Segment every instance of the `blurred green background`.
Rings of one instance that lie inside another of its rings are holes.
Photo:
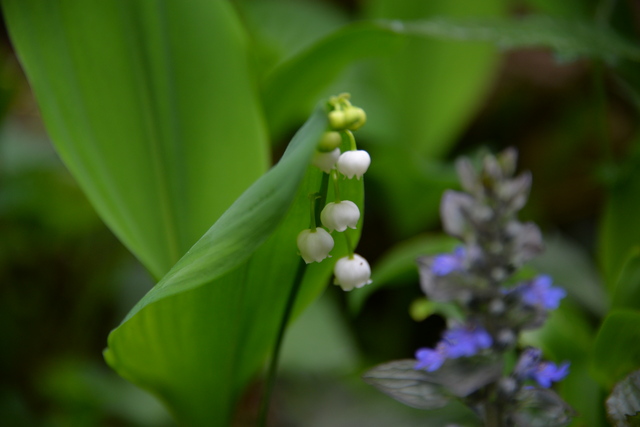
[[[501,51],[485,43],[411,39],[385,49],[385,55],[368,54],[363,46],[361,59],[336,71],[329,87],[308,89],[318,94],[296,110],[273,112],[267,95],[263,98],[274,152],[278,154],[319,98],[347,90],[368,115],[368,124],[357,134],[359,142],[374,158],[366,180],[365,226],[358,250],[372,264],[374,285],[347,295],[332,285],[297,321],[287,334],[272,414],[272,426],[342,426],[437,425],[447,414],[429,414],[401,406],[359,381],[362,372],[376,363],[413,356],[414,349],[433,343],[444,326],[443,317],[421,313],[421,295],[413,265],[416,254],[447,250],[452,244],[439,232],[438,205],[443,189],[457,187],[453,162],[458,155],[478,156],[486,150],[495,151],[514,145],[520,152],[520,169],[533,172],[533,190],[523,217],[538,222],[547,235],[548,253],[534,264],[569,289],[567,334],[583,334],[587,347],[605,312],[604,283],[610,283],[630,247],[638,244],[640,195],[640,149],[637,143],[640,72],[637,62],[617,61],[613,67],[596,59],[565,57],[542,47]],[[0,49],[0,319],[0,423],[9,426],[168,426],[174,423],[159,403],[112,372],[101,359],[107,335],[155,282],[101,221],[49,143],[37,107],[4,29]],[[270,70],[349,22],[369,18],[412,19],[435,17],[512,17],[539,14],[606,27],[637,44],[640,27],[640,6],[635,1],[548,0],[492,1],[248,1],[232,2],[250,36],[256,80],[266,79]],[[238,405],[235,426],[252,425],[262,382],[258,378]],[[603,410],[597,408],[577,421],[575,425],[600,425]],[[619,235],[621,244],[612,248],[610,235]],[[565,357],[566,352],[557,349],[553,357]]]

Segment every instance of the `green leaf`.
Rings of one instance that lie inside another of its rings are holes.
[[[418,2],[410,0],[376,0],[369,3],[369,17],[385,21],[376,21],[380,26],[401,34],[411,36],[406,47],[390,57],[380,60],[376,69],[379,79],[378,86],[383,94],[394,123],[394,141],[402,141],[402,145],[410,152],[407,160],[417,155],[432,157],[444,154],[462,132],[490,87],[498,62],[499,57],[493,46],[483,43],[458,43],[455,30],[448,33],[431,30],[440,27],[442,21],[452,23],[463,22],[470,17],[497,17],[505,14],[505,2],[501,0],[492,0],[471,3],[461,0]]]
[[[594,377],[606,386],[611,387],[631,372],[640,368],[640,347],[638,343],[640,339],[640,312],[628,310],[613,310],[605,319],[597,335],[592,354],[591,369]]]
[[[617,281],[613,290],[613,297],[612,308],[617,309],[624,308],[640,310],[640,248],[635,248],[630,254],[622,269],[621,273]]]
[[[12,41],[38,101],[47,129],[60,155],[104,221],[155,277],[162,277],[244,190],[266,170],[269,160],[265,131],[247,59],[245,35],[229,2],[198,0],[187,3],[175,1],[152,2],[119,0],[90,2],[79,0],[44,2],[36,0],[1,0]]]
[[[244,24],[254,43],[253,53],[257,58],[261,75],[269,72],[278,64],[307,48],[321,38],[337,30],[349,21],[345,11],[334,4],[323,2],[303,2],[288,0],[239,0],[234,3]]]
[[[612,290],[621,273],[624,264],[631,251],[640,248],[640,227],[635,226],[640,208],[640,169],[640,150],[636,148],[628,157],[625,164],[616,169],[615,181],[609,190],[609,197],[606,203],[600,226],[600,248],[599,257],[608,289]]]
[[[466,397],[488,384],[497,380],[501,375],[503,368],[503,362],[501,358],[493,356],[487,357],[479,356],[454,359],[448,359],[438,370],[431,372],[415,369],[416,360],[398,360],[379,365],[368,371],[363,376],[364,380],[395,399],[410,406],[422,409],[434,409],[445,406],[452,399],[456,397]]]
[[[376,63],[378,71],[383,68],[383,76],[376,80],[377,89],[386,93],[387,111],[395,117],[395,140],[404,140],[406,145],[426,154],[443,153],[463,128],[460,124],[469,120],[482,96],[487,91],[499,57],[491,46],[456,42],[487,42],[503,49],[542,47],[551,48],[557,56],[567,60],[581,57],[600,58],[611,62],[620,59],[640,60],[640,49],[606,28],[598,28],[588,23],[541,16],[532,16],[521,19],[500,18],[504,13],[504,1],[493,0],[470,7],[468,2],[442,2],[434,8],[435,2],[410,2],[403,12],[394,11],[399,1],[389,2],[391,10],[375,10],[370,16],[378,18],[401,18],[394,20],[363,21],[346,26],[323,38],[276,67],[266,78],[262,86],[262,98],[271,132],[277,136],[306,114],[319,94],[331,84],[341,72],[357,60],[383,56],[396,52],[409,41],[408,47],[382,64]],[[421,13],[426,19],[414,20]]]
[[[582,57],[599,59],[612,63],[622,59],[640,61],[640,48],[619,36],[610,29],[598,27],[590,23],[545,16],[531,15],[521,19],[452,19],[448,18],[436,19],[423,22],[405,22],[403,32],[408,34],[421,35],[446,39],[484,41],[490,42],[503,49],[542,47],[550,48],[562,59],[576,59]]]
[[[381,55],[391,51],[402,42],[402,37],[391,30],[369,21],[346,26],[322,39],[277,67],[267,76],[263,85],[262,94],[265,113],[272,134],[277,136],[286,130],[286,126],[305,116],[319,95],[346,67],[358,59]]]
[[[608,303],[607,296],[596,269],[590,256],[584,249],[575,243],[559,235],[545,236],[545,251],[529,263],[539,272],[550,275],[556,284],[566,290],[572,299],[598,317],[602,317],[606,314]]]
[[[447,392],[442,385],[428,381],[430,375],[423,371],[414,369],[417,360],[398,360],[379,365],[366,372],[363,376],[364,381],[372,385],[391,397],[411,407],[422,409],[437,409],[445,406],[456,397]]]
[[[298,269],[303,265],[304,277],[297,304],[297,313],[322,291],[335,260],[346,254],[345,242],[338,234],[332,260],[305,266],[297,254],[296,235],[309,226],[309,207],[308,194],[319,191],[323,173],[308,165],[318,140],[326,127],[326,113],[317,111],[296,135],[279,163],[245,192],[171,270],[131,311],[120,326],[111,333],[105,359],[119,374],[160,397],[183,425],[227,426],[235,401],[246,384],[262,364],[269,348],[273,345],[282,317],[286,301]],[[341,181],[341,195],[363,207],[362,181]],[[357,241],[359,231],[351,229],[353,242]]]

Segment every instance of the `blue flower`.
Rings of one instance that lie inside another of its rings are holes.
[[[493,340],[486,330],[480,327],[467,325],[456,327],[449,330],[444,333],[443,340],[447,347],[447,354],[449,358],[468,357],[473,356],[483,349],[489,348],[492,344]]]
[[[564,289],[557,287],[552,287],[552,280],[550,276],[546,275],[541,275],[529,282],[520,286],[519,289],[523,303],[530,306],[537,306],[549,310],[558,308],[561,300],[566,296],[566,292]]]
[[[485,330],[480,327],[472,325],[463,325],[448,330],[444,333],[443,338],[434,349],[425,348],[419,349],[416,353],[417,362],[414,369],[424,369],[430,372],[437,370],[444,362],[448,358],[453,359],[461,357],[470,357],[491,346],[493,342],[491,335]]]
[[[424,348],[417,350],[415,355],[417,362],[414,367],[414,369],[419,370],[423,369],[429,372],[435,371],[442,366],[447,357],[447,350],[445,344],[441,342],[434,348],[436,349]]]
[[[537,382],[541,386],[545,388],[549,388],[552,382],[557,382],[565,378],[569,372],[569,362],[565,362],[558,366],[554,363],[545,361],[539,363],[535,370],[531,372],[530,377]]]
[[[527,348],[522,353],[515,369],[516,376],[522,380],[530,379],[536,381],[542,388],[549,388],[552,382],[557,382],[565,378],[569,372],[569,362],[565,362],[559,365],[552,362],[541,360],[541,350],[534,348]]]
[[[464,264],[466,253],[464,247],[457,247],[453,254],[441,254],[434,257],[431,269],[432,273],[437,276],[444,276],[454,271],[460,270],[464,268]]]

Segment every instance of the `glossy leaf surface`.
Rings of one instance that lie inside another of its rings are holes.
[[[335,259],[346,254],[346,246],[341,236],[334,236],[336,243],[331,260],[306,266],[297,253],[296,236],[301,230],[309,227],[309,194],[320,190],[323,173],[307,164],[326,125],[325,112],[318,111],[298,133],[280,162],[246,191],[156,286],[131,311],[120,326],[111,333],[105,357],[109,364],[124,377],[152,392],[166,402],[179,421],[187,425],[227,425],[237,397],[262,364],[269,349],[273,344],[294,279],[300,267],[305,274],[297,305],[298,311],[316,297],[325,284]],[[341,197],[354,201],[362,208],[362,181],[341,181]],[[360,231],[352,229],[351,237],[355,243]]]
[[[266,136],[246,55],[245,36],[229,3],[197,0],[188,4],[174,1],[150,2],[121,0],[89,2],[78,0],[47,2],[32,0],[3,0],[2,5],[12,40],[37,99],[49,134],[62,158],[104,221],[155,277],[162,277],[247,187],[265,171],[269,161]]]
[[[628,310],[613,310],[605,319],[597,335],[592,354],[591,367],[594,377],[602,383],[608,386],[612,386],[633,371],[640,367],[640,350],[637,345],[640,340],[640,312]]]

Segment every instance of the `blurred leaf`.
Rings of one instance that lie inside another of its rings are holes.
[[[623,380],[616,384],[612,392],[606,401],[607,411],[611,419],[615,423],[615,427],[640,426],[640,394],[640,371],[635,371],[629,375]]]
[[[396,48],[403,38],[391,30],[374,23],[364,22],[346,26],[322,39],[277,67],[265,79],[262,92],[264,109],[272,135],[280,135],[286,126],[305,116],[321,92],[325,88],[349,65],[358,59],[382,55]]]
[[[523,0],[527,5],[534,8],[536,12],[541,12],[547,15],[557,16],[567,18],[576,18],[591,19],[591,11],[589,7],[589,3],[582,0],[565,0],[561,2],[553,0]]]
[[[424,297],[422,297],[413,301],[409,309],[410,315],[414,321],[419,322],[434,314],[439,314],[444,318],[464,322],[465,316],[463,312],[457,304],[452,302],[440,302],[429,300]]]
[[[605,319],[597,335],[592,354],[591,369],[594,377],[604,385],[611,387],[631,372],[640,368],[640,348],[637,344],[640,340],[640,312],[628,310],[613,310]]]
[[[611,291],[631,250],[640,247],[640,227],[635,227],[640,209],[640,164],[640,146],[636,140],[633,150],[627,157],[625,163],[615,169],[613,178],[614,182],[609,189],[609,197],[606,203],[602,217],[600,227],[599,259],[608,289]]]
[[[421,409],[435,409],[443,407],[456,397],[446,392],[443,386],[428,381],[429,375],[424,371],[414,370],[415,360],[399,360],[380,365],[366,372],[363,376],[364,381],[372,385],[391,397],[409,406]]]
[[[448,359],[437,371],[429,372],[414,369],[417,360],[402,360],[394,361],[380,365],[366,372],[363,376],[364,380],[395,399],[410,406],[422,409],[434,409],[445,406],[449,401],[456,397],[465,397],[499,378],[502,374],[503,364],[501,358],[476,356]]]
[[[238,10],[247,31],[252,37],[253,49],[258,61],[258,72],[262,75],[271,71],[273,67],[305,49],[322,37],[326,36],[346,24],[348,20],[346,14],[335,5],[326,2],[286,0],[240,0],[233,3]]]
[[[640,310],[640,246],[631,251],[630,255],[622,268],[620,275],[613,289],[612,309],[622,309],[626,308],[631,309]]]
[[[354,314],[359,312],[368,297],[382,287],[397,283],[417,283],[419,279],[416,260],[419,256],[430,255],[453,251],[458,241],[446,235],[422,235],[399,243],[387,251],[380,260],[373,266],[372,275],[373,283],[361,289],[357,292],[352,292],[347,295],[350,309]]]
[[[91,2],[72,0],[61,2],[43,2],[35,0],[1,0],[12,41],[38,101],[47,129],[60,155],[103,219],[119,238],[157,278],[163,276],[227,208],[244,189],[264,172],[268,163],[267,143],[251,74],[248,67],[244,34],[228,2],[197,1],[186,3],[172,1],[160,3],[118,0]]]
[[[394,140],[388,143],[402,141],[402,145],[409,154],[403,161],[407,161],[416,156],[435,157],[444,154],[462,132],[490,87],[499,59],[497,51],[489,44],[456,42],[460,29],[454,27],[466,17],[497,17],[505,14],[505,1],[493,0],[472,3],[462,0],[418,2],[411,0],[375,0],[368,3],[368,17],[385,20],[375,21],[382,27],[411,37],[405,49],[400,50],[394,55],[380,60],[378,65],[379,81],[377,86],[384,94],[387,101],[389,113],[394,119]],[[446,25],[452,26],[452,31],[446,32]]]
[[[605,315],[607,308],[607,295],[598,277],[598,273],[594,267],[593,262],[580,246],[559,235],[545,236],[545,251],[530,262],[531,266],[541,273],[547,274],[553,277],[555,283],[567,291],[571,298],[595,315],[601,317]]]
[[[562,398],[574,408],[577,413],[574,420],[576,425],[592,427],[598,427],[606,425],[606,421],[605,412],[602,403],[604,392],[603,388],[590,376],[588,366],[588,360],[571,360],[570,373],[568,377],[561,381],[557,387]]]
[[[448,18],[436,19],[424,22],[405,22],[403,33],[460,40],[488,41],[503,49],[538,47],[551,48],[557,56],[569,61],[584,57],[598,59],[613,63],[621,59],[640,61],[640,48],[631,42],[622,38],[610,29],[598,27],[589,23],[545,16],[530,15],[520,19],[475,19],[457,20]]]
[[[341,314],[335,302],[326,293],[309,306],[287,330],[286,337],[281,350],[280,362],[282,372],[299,372],[304,375],[311,373],[326,375],[351,373],[357,368],[359,357],[358,350],[345,319]]]
[[[514,425],[521,427],[562,427],[568,425],[572,420],[574,413],[573,409],[562,400],[553,390],[532,388],[520,390],[516,398],[518,407],[513,417]]]
[[[292,283],[299,271],[305,274],[298,300],[297,312],[321,292],[334,264],[330,261],[305,265],[297,254],[295,239],[300,230],[308,227],[308,193],[319,191],[322,174],[317,168],[307,167],[318,140],[326,125],[326,113],[317,110],[304,127],[297,133],[280,162],[245,192],[175,266],[131,311],[120,326],[111,333],[105,359],[119,374],[155,394],[165,401],[180,422],[187,425],[227,425],[236,398],[261,365],[269,348],[273,345]],[[350,180],[342,182],[341,195],[362,207],[363,202],[362,181]],[[332,253],[334,261],[347,253],[343,239],[336,239],[336,245]],[[352,241],[357,241],[358,231],[351,230]]]
[[[384,207],[386,214],[392,218],[402,218],[402,221],[391,221],[390,225],[395,233],[402,238],[411,236],[434,224],[439,219],[439,206],[442,195],[446,189],[457,188],[459,184],[452,164],[445,164],[424,158],[415,152],[396,145],[392,146],[374,146],[369,150],[374,160],[369,172],[369,179],[381,187],[381,192],[388,201]]]

